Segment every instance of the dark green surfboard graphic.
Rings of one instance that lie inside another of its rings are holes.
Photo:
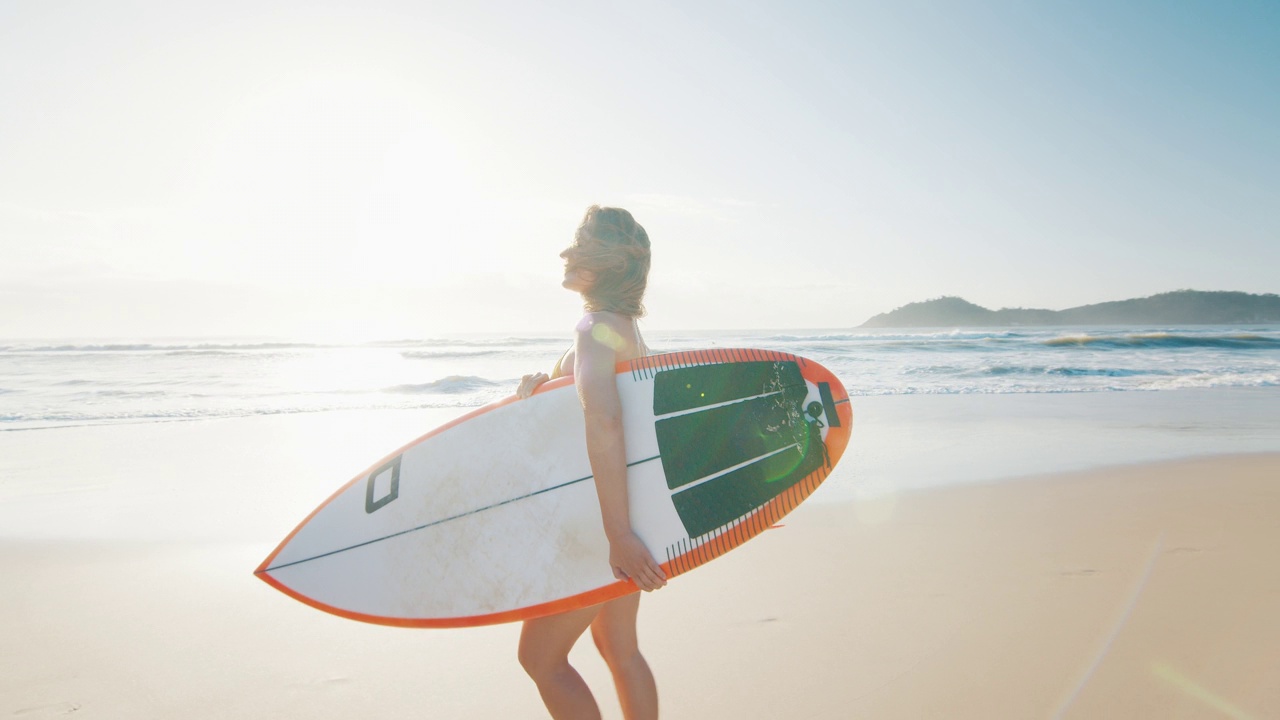
[[[761,506],[827,463],[827,454],[820,435],[822,403],[814,403],[814,408],[802,407],[808,390],[797,363],[789,361],[761,361],[705,365],[661,371],[655,375],[654,407],[658,445],[675,507],[691,539],[719,529]]]

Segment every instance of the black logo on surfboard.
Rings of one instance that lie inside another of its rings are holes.
[[[398,456],[381,466],[370,474],[367,481],[365,500],[365,507],[366,513],[371,514],[390,503],[398,497],[401,460],[402,456]],[[388,489],[381,497],[377,497],[380,486]]]

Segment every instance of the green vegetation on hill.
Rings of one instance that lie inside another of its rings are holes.
[[[860,327],[992,327],[1046,325],[1150,325],[1280,323],[1280,295],[1181,290],[1148,297],[1081,306],[1059,311],[1042,309],[1006,308],[993,311],[957,297],[944,297],[910,304],[871,318]]]

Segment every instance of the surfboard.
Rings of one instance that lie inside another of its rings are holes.
[[[254,572],[269,585],[310,606],[353,620],[404,627],[463,627],[522,620],[594,605],[638,590],[632,582],[614,579],[586,447],[583,415],[571,375],[545,383],[529,399],[505,398],[447,423],[382,458],[331,495],[292,531]],[[807,498],[831,472],[847,445],[853,419],[846,390],[833,373],[810,359],[769,350],[717,349],[642,357],[615,367],[626,443],[628,496],[632,527],[671,578],[684,574],[758,536]]]

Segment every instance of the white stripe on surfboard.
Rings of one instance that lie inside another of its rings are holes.
[[[757,462],[794,448],[799,449],[801,444],[797,442],[760,456],[729,467],[711,474],[685,485],[681,486],[672,492],[673,497],[680,493]]]
[[[728,406],[734,404],[756,399],[768,397],[780,394],[787,389],[800,386],[794,385],[780,390],[760,394],[721,402],[672,412],[661,415],[655,415],[655,420],[661,420]]]

